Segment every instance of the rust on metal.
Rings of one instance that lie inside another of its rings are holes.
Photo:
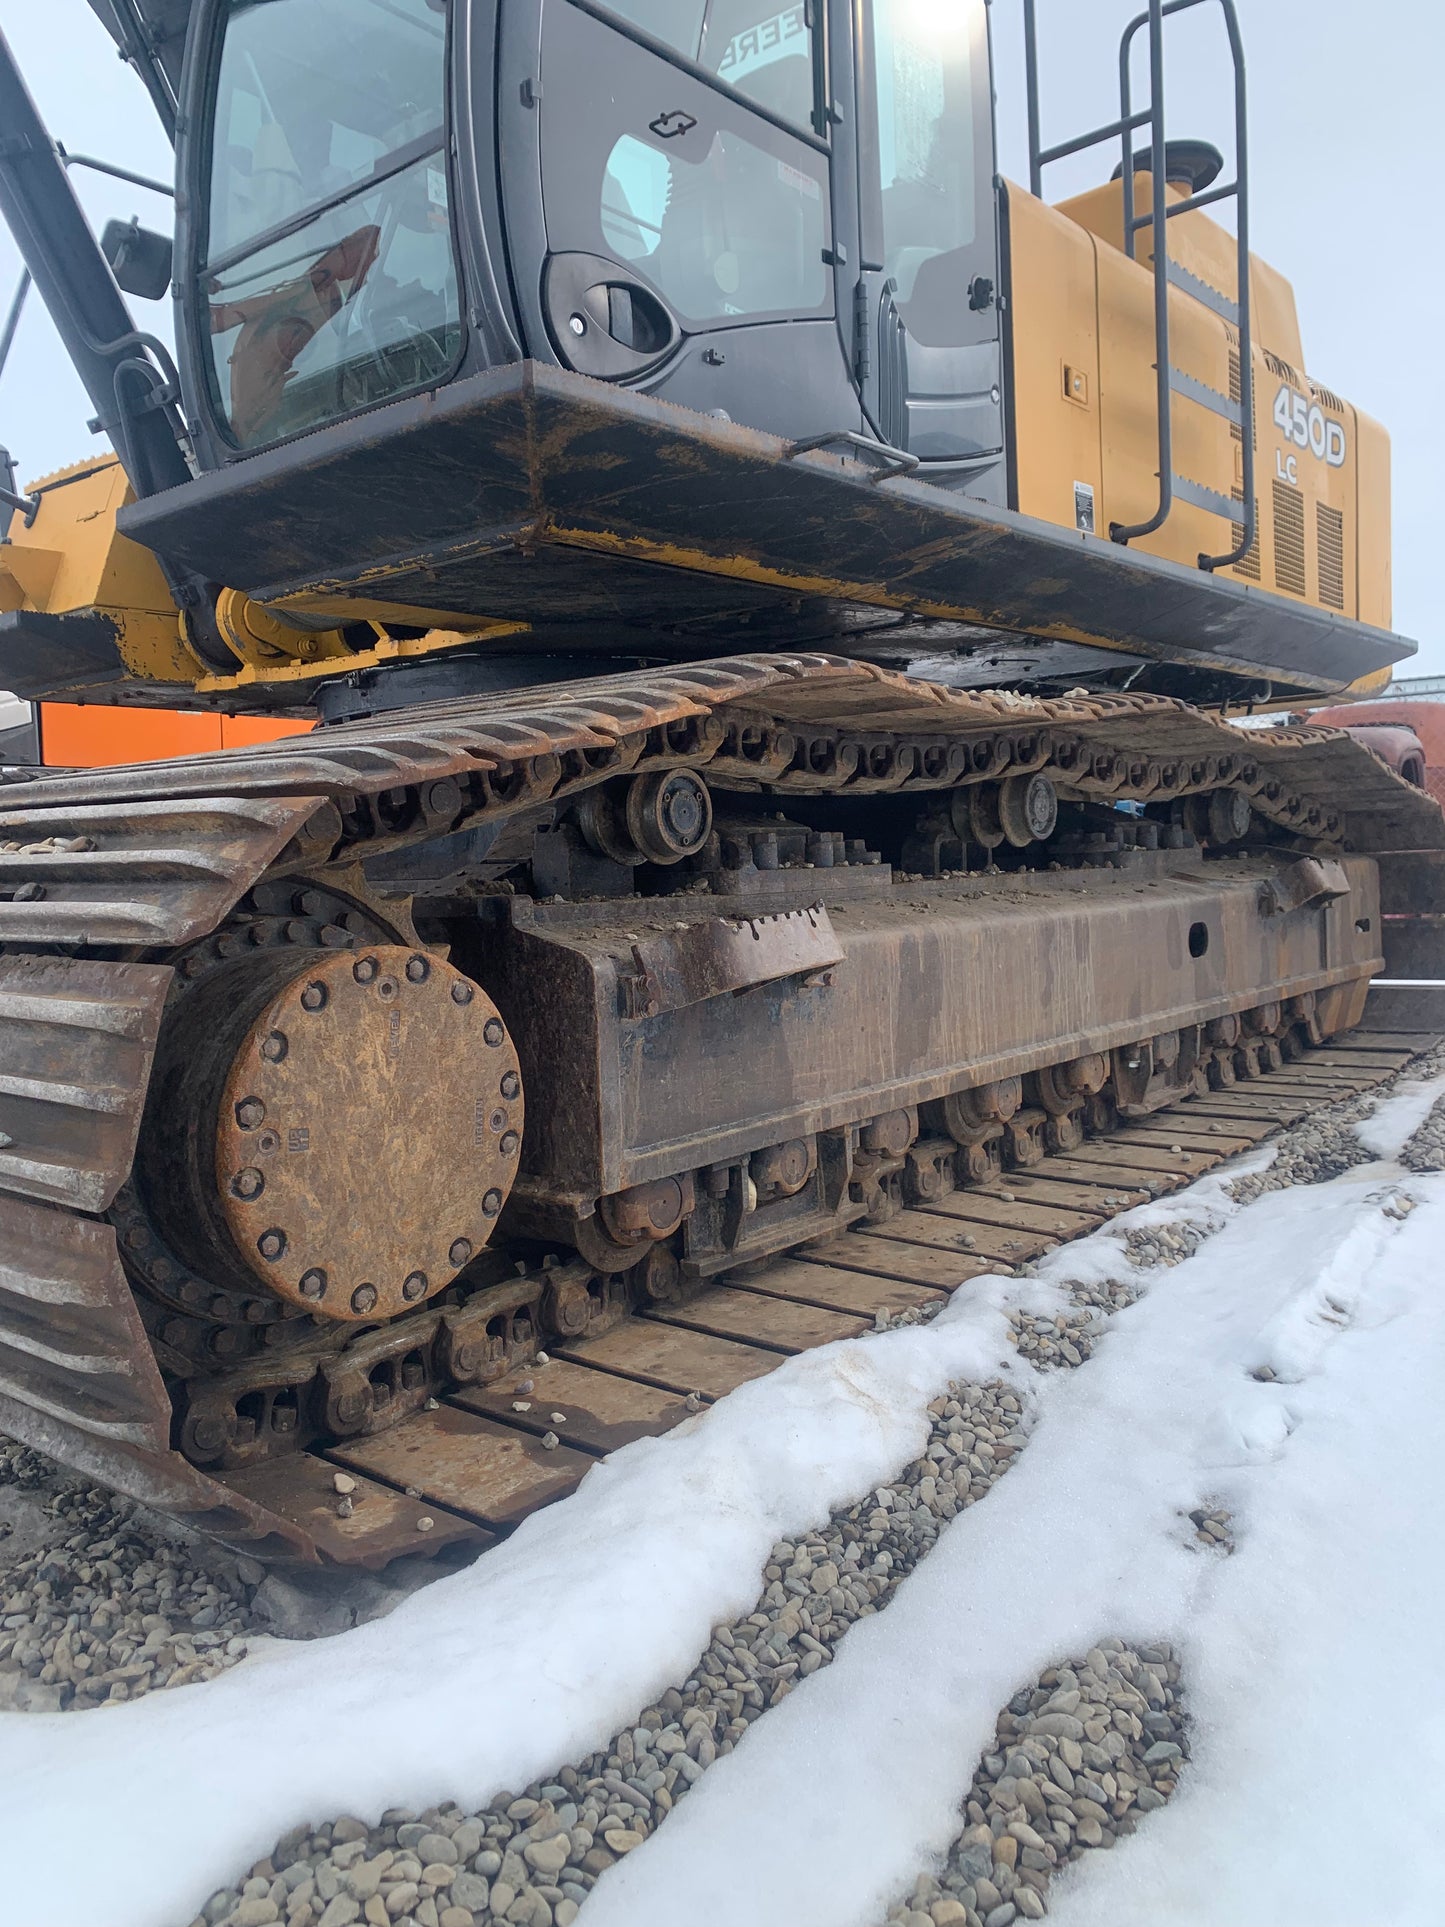
[[[305,854],[307,829],[324,805],[321,797],[223,795],[186,801],[107,798],[101,771],[43,780],[26,788],[27,809],[0,814],[0,943],[179,944],[212,930],[245,891],[294,843]],[[37,806],[37,791],[45,795],[49,806]]]
[[[850,1312],[868,1319],[938,1305],[948,1296],[942,1289],[806,1261],[780,1259],[755,1276],[727,1279],[734,1289],[788,1299],[824,1310]]]
[[[792,977],[810,978],[829,971],[845,960],[826,909],[819,903],[807,909],[740,919],[716,917],[679,927],[675,932],[634,943],[631,950],[638,977],[631,989],[629,1015],[651,1018],[719,997]]]
[[[258,1280],[295,1307],[338,1321],[387,1319],[433,1298],[487,1245],[517,1171],[523,1122],[519,1063],[499,1014],[483,991],[452,967],[419,949],[368,946],[303,962],[280,991],[242,1025],[218,1100],[213,1177],[226,1229]]]
[[[558,1358],[543,1366],[530,1366],[493,1390],[466,1390],[455,1395],[452,1403],[540,1437],[552,1432],[574,1449],[606,1454],[641,1437],[663,1434],[692,1415],[685,1397],[630,1379]]]
[[[521,1432],[454,1405],[442,1404],[435,1410],[421,1412],[381,1435],[338,1445],[327,1455],[334,1463],[474,1519],[493,1530],[508,1530],[541,1505],[566,1495],[579,1484],[594,1461],[562,1445],[550,1450]]]
[[[1048,1206],[1012,1197],[1007,1201],[981,1188],[952,1193],[930,1202],[922,1208],[966,1223],[973,1227],[1004,1231],[1040,1233],[1058,1237],[1073,1237],[1095,1227],[1099,1220],[1091,1213],[1060,1205]]]
[[[399,1557],[436,1555],[448,1546],[480,1552],[496,1543],[496,1536],[473,1521],[434,1503],[413,1498],[358,1473],[342,1474],[339,1491],[336,1467],[319,1457],[302,1455],[223,1475],[224,1487],[254,1505],[288,1521],[310,1541],[325,1562],[380,1570]]]
[[[919,1244],[877,1240],[867,1237],[851,1235],[805,1246],[800,1256],[819,1263],[950,1291],[971,1279],[989,1272],[1008,1271],[1010,1267],[967,1256],[963,1250],[946,1251]]]
[[[161,1017],[174,974],[169,967],[48,957],[0,956],[0,1189],[94,1213],[108,1208],[132,1164]]]
[[[729,1338],[792,1355],[837,1340],[860,1336],[868,1324],[860,1317],[789,1300],[771,1298],[725,1286],[712,1289],[701,1298],[676,1310],[656,1309],[647,1315],[665,1323],[722,1338]]]
[[[648,1319],[634,1319],[621,1329],[579,1345],[564,1347],[559,1355],[573,1363],[619,1374],[685,1397],[693,1393],[709,1399],[721,1398],[741,1385],[776,1368],[778,1354],[738,1342],[668,1326]]]

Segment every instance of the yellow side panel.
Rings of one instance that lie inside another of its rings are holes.
[[[1355,410],[1358,488],[1358,543],[1359,617],[1363,621],[1385,629],[1392,625],[1391,462],[1389,436],[1373,419]]]
[[[1009,188],[1014,409],[1019,508],[1063,526],[1075,526],[1075,483],[1094,481],[1096,536],[1107,540],[1110,524],[1139,525],[1153,518],[1159,499],[1153,269],[1121,252],[1120,188],[1116,184],[1050,210],[1016,187]],[[1286,282],[1256,258],[1251,283],[1271,341],[1286,344],[1294,359],[1256,339],[1253,358],[1257,532],[1251,551],[1229,574],[1269,593],[1315,604],[1381,628],[1390,626],[1388,440],[1377,426],[1302,372],[1293,296]],[[1243,501],[1243,430],[1190,394],[1174,393],[1171,404],[1173,473],[1226,501]],[[1239,331],[1193,293],[1170,287],[1170,349],[1173,368],[1219,398],[1240,399]],[[1164,527],[1135,546],[1188,567],[1236,548],[1242,525],[1177,496]],[[1236,266],[1233,240],[1204,214],[1188,214],[1170,224],[1172,257],[1221,294],[1233,294]],[[1087,407],[1064,400],[1064,367],[1091,369]],[[1148,180],[1141,182],[1141,205],[1147,207]]]
[[[1237,245],[1235,237],[1202,211],[1192,211],[1169,221],[1170,258],[1231,301],[1237,298]],[[1289,281],[1257,256],[1252,256],[1253,333],[1256,343],[1295,366],[1303,367],[1303,354],[1294,293]],[[1112,182],[1058,204],[1059,211],[1117,251],[1124,252],[1122,183]],[[1136,176],[1136,216],[1148,216],[1152,210],[1152,181],[1148,175]],[[1152,229],[1144,228],[1136,234],[1136,257],[1144,266],[1153,267]],[[1168,194],[1174,200],[1184,199],[1183,187],[1170,187]]]
[[[1017,505],[1022,512],[1063,526],[1079,526],[1075,487],[1092,490],[1097,501],[1103,481],[1099,429],[1099,363],[1094,242],[1079,227],[1032,197],[1011,189],[1009,207],[1012,254],[1013,374]]]

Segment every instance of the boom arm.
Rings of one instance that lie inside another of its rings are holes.
[[[5,38],[0,38],[0,208],[94,407],[101,429],[111,438],[139,497],[187,482],[190,472],[172,409],[174,389],[161,359],[169,360],[161,344],[138,332],[104,255],[79,204],[62,159],[39,114]]]

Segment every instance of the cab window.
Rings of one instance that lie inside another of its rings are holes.
[[[810,124],[814,103],[813,34],[806,4],[778,6],[771,0],[612,0],[610,11],[680,53],[775,115],[802,127]]]
[[[208,231],[202,275],[215,402],[237,445],[251,449],[448,377],[460,355],[462,335],[446,166],[447,0],[229,0],[213,102]]]

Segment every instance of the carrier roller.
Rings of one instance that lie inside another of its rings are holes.
[[[268,1558],[379,1563],[416,1545],[417,1506],[398,1490],[353,1539],[317,1530],[327,1473],[310,1449],[379,1432],[453,1387],[491,1384],[546,1345],[603,1333],[639,1308],[679,1303],[710,1279],[1074,1144],[1201,1088],[1260,1073],[1358,1021],[1380,954],[1379,861],[1445,846],[1441,809],[1338,731],[1241,732],[1161,696],[1026,697],[949,691],[836,657],[733,658],[404,712],[216,757],[39,778],[12,791],[0,840],[0,1428],[113,1488]]]

